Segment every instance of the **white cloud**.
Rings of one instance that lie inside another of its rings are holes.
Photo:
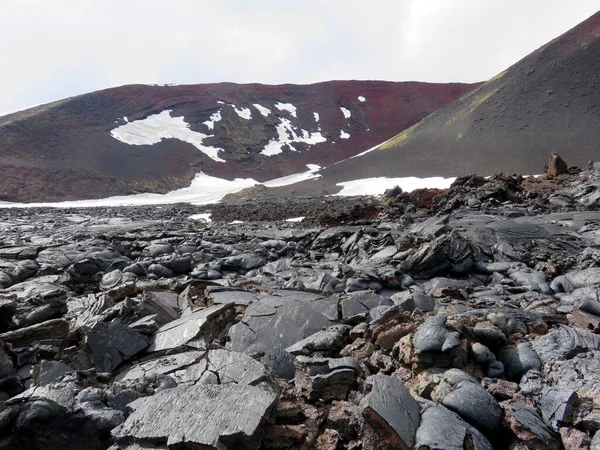
[[[0,76],[0,112],[107,87],[132,83],[188,83],[219,82],[308,83],[331,79],[367,79],[440,81],[474,81],[487,79],[594,13],[598,7],[597,0],[534,0],[528,1],[502,0],[381,0],[367,4],[357,0],[339,0],[294,2],[225,0],[217,2],[205,0],[129,0],[125,2],[114,0],[3,0],[0,18],[0,45],[3,49]]]

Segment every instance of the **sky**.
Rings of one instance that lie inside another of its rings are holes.
[[[336,79],[371,79],[395,81],[471,82],[489,79],[537,48],[594,14],[599,8],[598,0],[278,0],[0,0],[0,114],[87,92],[131,83],[158,84],[172,83],[187,84],[214,82],[308,83]]]

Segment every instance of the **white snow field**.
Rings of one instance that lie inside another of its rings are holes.
[[[151,205],[170,204],[183,202],[198,205],[217,203],[227,194],[236,192],[260,183],[252,178],[236,179],[232,181],[210,176],[199,172],[192,181],[190,186],[163,194],[156,194],[148,193],[124,196],[117,196],[100,199],[82,200],[60,202],[34,203],[22,203],[0,202],[0,208],[23,207],[55,207],[60,208],[83,207],[105,207],[139,205]],[[275,179],[262,183],[268,187],[274,187],[283,186],[311,179],[321,177],[316,172],[320,170],[320,166],[310,164],[307,171]]]
[[[196,214],[189,216],[189,219],[193,220],[204,221],[209,223],[212,221],[211,218],[211,213],[199,213],[201,214]]]
[[[315,112],[313,112],[314,118],[315,118],[315,122],[318,123],[320,121],[320,117],[319,113]]]
[[[358,100],[361,102],[365,102],[366,100],[367,99],[363,96],[358,96]]]
[[[344,131],[345,130],[340,130],[340,138],[342,139],[346,139],[350,138],[350,134]]]
[[[211,115],[209,120],[202,122],[211,130],[215,129],[214,128],[214,124],[222,119],[221,112],[220,110]]]
[[[321,177],[321,175],[317,173],[321,168],[319,165],[311,164],[306,165],[310,169],[306,172],[298,173],[294,174],[275,179],[262,183],[267,187],[276,187],[289,185],[297,183],[303,181],[311,179],[315,179]]]
[[[271,112],[271,110],[259,104],[256,103],[252,105],[265,117],[267,117]]]
[[[435,188],[444,189],[448,188],[457,178],[430,177],[426,178],[408,177],[391,178],[381,177],[361,179],[335,184],[344,188],[335,196],[372,195],[381,195],[388,189],[398,186],[402,188],[404,192],[410,192],[416,189],[427,188]]]
[[[219,162],[224,162],[226,161],[218,156],[218,151],[224,151],[223,149],[204,145],[203,140],[211,136],[202,133],[193,131],[189,128],[189,124],[185,122],[184,117],[171,117],[171,110],[165,110],[158,114],[152,115],[144,119],[133,121],[111,130],[111,136],[124,143],[131,145],[152,145],[158,143],[163,139],[174,138],[191,144],[212,159]]]
[[[251,118],[251,110],[248,108],[241,107],[238,111],[237,107],[236,107],[232,105],[232,106],[234,110],[238,116],[247,120],[250,120]]]
[[[280,122],[276,127],[278,134],[278,138],[272,139],[269,142],[260,153],[267,156],[271,156],[279,154],[283,152],[283,147],[286,143],[293,151],[296,151],[292,144],[301,142],[310,145],[326,142],[328,140],[319,131],[311,133],[305,130],[294,127],[288,118],[279,118]]]
[[[345,118],[347,119],[351,117],[351,111],[344,107],[340,107],[340,109],[342,112]]]
[[[297,112],[296,114],[297,109],[294,105],[290,103],[285,103],[279,102],[275,104],[275,107],[281,111],[288,111],[293,117],[297,117]]]

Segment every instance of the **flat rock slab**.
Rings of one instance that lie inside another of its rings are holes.
[[[212,349],[207,351],[192,351],[158,358],[135,366],[117,376],[118,381],[140,380],[151,374],[160,375],[167,375],[171,377],[179,384],[191,385],[200,384],[223,384],[234,383],[240,385],[273,385],[273,379],[270,371],[265,365],[242,353],[221,349]]]
[[[183,446],[189,444],[211,448],[239,448],[252,449],[260,446],[260,433],[256,433],[276,400],[276,393],[252,386],[224,385],[206,385],[204,386],[180,386],[162,391],[152,396],[138,399],[129,404],[134,411],[123,424],[113,429],[112,433],[117,442],[122,441],[140,440],[163,443],[170,447]]]
[[[210,342],[214,336],[218,335],[233,319],[235,312],[233,303],[227,303],[200,310],[164,325],[154,334],[153,341],[148,350],[152,352],[175,348],[188,343],[193,340],[199,340],[205,343]]]
[[[505,406],[506,421],[511,429],[520,440],[523,441],[528,448],[535,448],[551,450],[559,450],[562,446],[558,437],[550,427],[546,424],[535,410],[522,403],[509,404]]]
[[[366,399],[366,404],[363,414],[368,423],[374,428],[385,442],[388,449],[412,449],[415,443],[415,434],[420,422],[420,409],[418,404],[399,378],[379,373],[372,377],[372,390]]]
[[[271,367],[276,375],[289,379],[293,378],[295,372],[294,367],[294,357],[289,353],[285,349],[307,337],[333,324],[327,317],[319,312],[322,300],[298,300],[293,297],[268,296],[253,304],[248,307],[241,322],[231,327],[230,332],[230,349],[248,354],[257,354],[262,355],[262,362]]]
[[[86,342],[92,352],[94,364],[94,366],[98,372],[112,372],[121,362],[146,348],[150,342],[147,337],[135,331],[126,325],[119,322],[113,323],[99,323],[89,330],[85,330]]]

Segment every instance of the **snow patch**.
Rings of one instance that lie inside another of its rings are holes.
[[[361,102],[365,102],[366,100],[367,99],[363,96],[358,96],[358,100]]]
[[[294,105],[290,103],[285,103],[279,102],[274,106],[281,111],[288,111],[293,117],[297,117],[296,109],[297,111],[297,109]]]
[[[251,118],[251,110],[248,108],[241,107],[239,111],[235,106],[231,105],[238,116],[247,120],[250,120]]]
[[[320,121],[320,117],[318,113],[317,112],[313,112],[314,118],[315,118],[315,122],[319,123],[318,122]]]
[[[0,208],[47,207],[65,208],[92,207],[111,207],[135,205],[156,205],[180,203],[188,203],[196,205],[204,205],[218,202],[226,195],[259,184],[256,180],[250,178],[244,179],[236,179],[231,181],[210,176],[201,172],[197,174],[188,187],[172,191],[166,194],[158,194],[148,193],[125,196],[117,196],[100,199],[70,201],[51,203],[20,203],[0,202]],[[310,179],[320,177],[315,172],[321,169],[319,165],[308,165],[308,171],[283,177],[262,183],[269,187],[283,186]]]
[[[221,109],[211,115],[209,120],[208,120],[202,123],[207,126],[210,130],[214,130],[214,124],[222,119],[221,113]]]
[[[199,213],[201,214],[196,214],[189,216],[189,219],[193,220],[197,220],[204,221],[209,223],[212,221],[211,218],[211,213]]]
[[[350,134],[346,132],[343,130],[341,130],[340,133],[340,138],[342,139],[346,139],[350,138]]]
[[[259,104],[256,103],[252,105],[265,117],[267,117],[271,112],[271,110]]]
[[[229,224],[243,224],[244,222],[239,220],[236,220],[229,222]]]
[[[398,186],[405,192],[410,192],[416,189],[427,188],[433,188],[444,189],[448,188],[456,180],[455,176],[451,178],[435,177],[424,178],[410,177],[391,178],[381,177],[362,179],[335,184],[344,188],[338,193],[334,195],[339,196],[370,195],[381,195],[388,189]]]
[[[300,222],[304,220],[305,218],[305,216],[301,216],[301,217],[290,218],[286,219],[286,222]]]
[[[292,125],[289,119],[285,118],[280,118],[280,122],[276,127],[278,134],[278,138],[269,140],[269,142],[260,153],[267,156],[271,156],[279,154],[283,152],[283,146],[287,144],[293,151],[296,151],[292,144],[295,143],[304,143],[310,145],[326,142],[326,138],[319,131],[311,133],[305,130],[299,130]]]
[[[133,121],[112,130],[110,133],[112,137],[126,144],[133,145],[152,145],[160,142],[164,139],[177,139],[191,144],[212,159],[219,162],[226,162],[218,156],[218,152],[224,149],[203,145],[203,140],[211,136],[191,130],[183,117],[171,117],[171,110],[165,110],[158,114],[149,116],[145,119]]]
[[[383,144],[379,144],[366,150],[356,155],[349,158],[347,159],[351,159],[365,155],[371,152],[376,150],[378,147],[382,145]],[[339,161],[342,162],[344,161]]]
[[[351,117],[351,111],[344,107],[340,107],[341,110],[345,118],[347,119]]]
[[[290,175],[279,178],[262,183],[264,185],[267,187],[275,187],[284,186],[301,182],[306,180],[313,179],[321,177],[321,175],[316,173],[322,168],[318,165],[314,164],[308,164],[307,166],[309,170],[305,172]]]

